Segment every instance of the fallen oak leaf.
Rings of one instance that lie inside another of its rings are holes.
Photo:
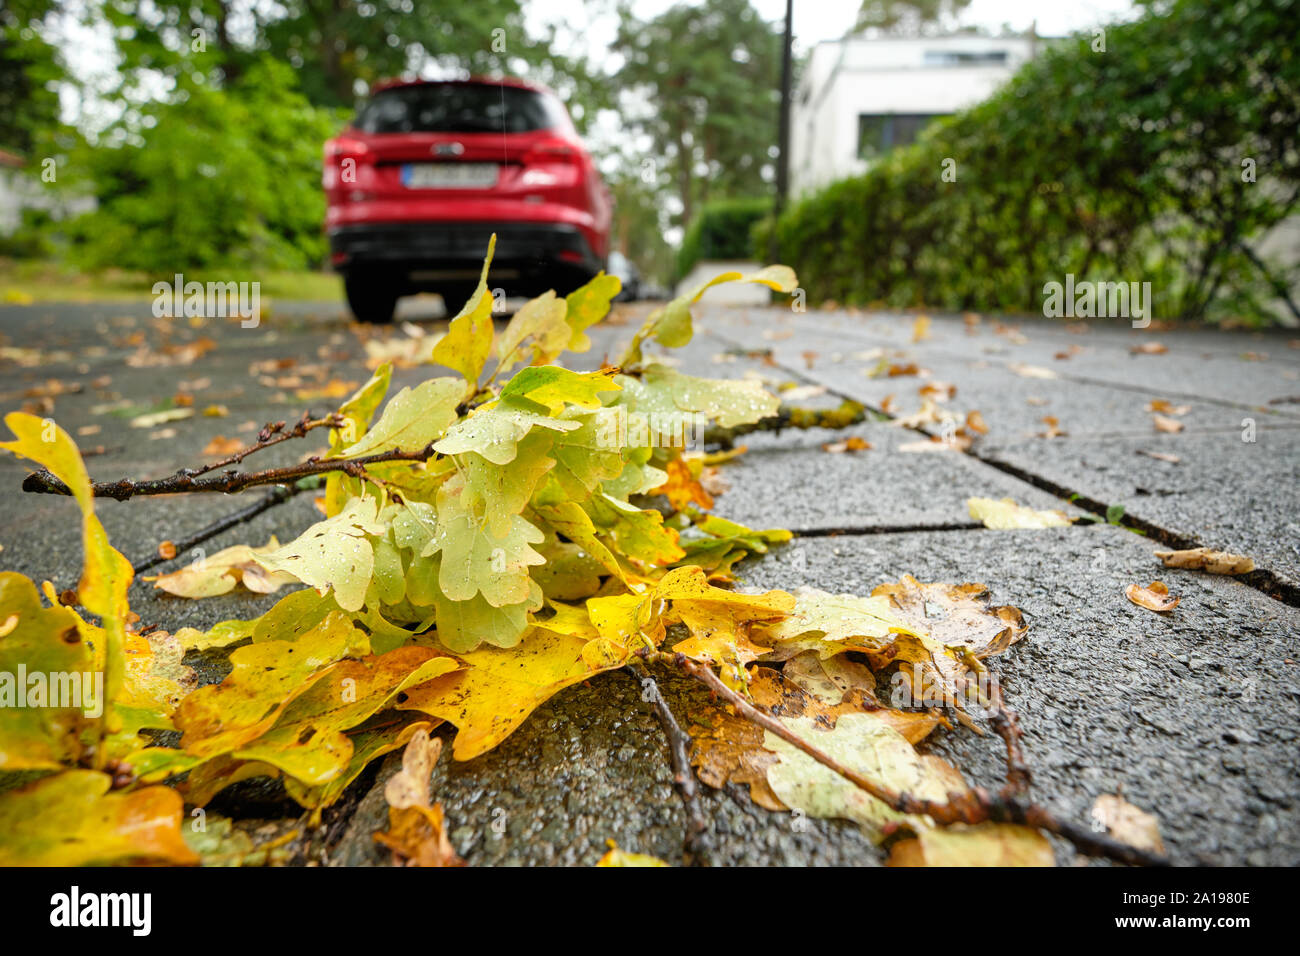
[[[1125,592],[1126,596],[1132,603],[1156,612],[1167,612],[1172,610],[1180,604],[1181,597],[1171,597],[1167,586],[1159,581],[1154,581],[1144,588],[1136,584],[1129,585]]]
[[[1203,547],[1193,549],[1170,551],[1156,551],[1155,556],[1160,558],[1167,567],[1196,570],[1203,570],[1213,574],[1232,575],[1245,574],[1256,569],[1253,560],[1249,557]]]
[[[389,827],[387,832],[374,832],[374,839],[391,850],[398,865],[425,867],[451,867],[466,865],[457,855],[451,845],[441,804],[431,804],[429,779],[432,769],[441,753],[442,741],[438,738],[430,738],[427,730],[420,729],[412,736],[403,753],[401,770],[386,782],[384,794],[389,806]]]
[[[232,546],[168,574],[142,577],[146,581],[153,581],[155,588],[180,597],[199,599],[229,593],[241,584],[248,590],[257,593],[272,593],[285,585],[297,583],[298,579],[295,575],[280,571],[269,571],[255,559],[259,555],[270,555],[281,547],[273,535],[266,545],[256,548],[245,545]],[[174,558],[176,548],[173,544],[170,549]]]
[[[872,449],[872,444],[857,436],[852,436],[842,441],[824,443],[821,447],[823,451],[834,454],[840,454]]]
[[[1139,849],[1149,851],[1163,856],[1166,851],[1159,832],[1159,823],[1155,816],[1140,809],[1117,795],[1103,794],[1095,800],[1090,814],[1094,822],[1117,840]]]
[[[786,727],[844,766],[895,792],[939,803],[949,802],[951,796],[969,791],[959,771],[934,755],[919,756],[911,744],[893,728],[867,714],[843,714],[833,729],[825,729],[809,718],[781,718]],[[768,783],[781,802],[814,818],[836,817],[856,821],[871,840],[880,841],[891,824],[906,824],[918,829],[929,825],[925,819],[901,814],[772,732],[764,730],[764,747],[777,753],[778,761],[767,768]]]
[[[1040,831],[1021,825],[1001,823],[984,823],[973,826],[958,825],[942,828],[922,828],[914,839],[901,840],[892,845],[887,865],[893,867],[966,867],[1017,866],[1050,867],[1056,865],[1051,845]]]
[[[1059,510],[1036,510],[1018,504],[1011,498],[996,500],[979,497],[967,498],[968,511],[971,517],[983,523],[986,528],[998,530],[1058,527],[1070,526],[1072,522],[1068,515]]]
[[[599,867],[669,867],[668,863],[654,856],[620,850],[613,839],[607,841],[608,850],[595,865]]]

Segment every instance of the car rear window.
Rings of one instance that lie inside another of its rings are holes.
[[[391,88],[378,93],[359,111],[355,126],[365,133],[443,132],[499,132],[516,133],[564,126],[562,108],[541,93],[513,86],[464,83],[426,84]]]

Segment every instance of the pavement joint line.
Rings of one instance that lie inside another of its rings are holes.
[[[791,531],[793,538],[820,538],[829,537],[941,532],[972,531],[988,530],[983,524],[976,522],[927,525],[923,524],[825,528],[815,528]]]
[[[968,449],[954,449],[959,453],[1031,486],[1047,492],[1068,503],[1106,519],[1109,505],[992,456],[985,456]],[[1300,587],[1278,577],[1273,571],[1259,568],[1246,574],[1234,576],[1236,580],[1259,591],[1272,599],[1291,606],[1300,607]],[[1175,550],[1207,546],[1196,538],[1178,533],[1126,513],[1119,521],[1119,525],[1143,534]],[[849,401],[854,401],[885,416],[892,421],[896,417],[880,409],[862,402],[825,383],[815,382],[826,387],[828,393]],[[922,427],[902,426],[930,438],[936,437]],[[800,374],[774,357],[774,364],[788,373]],[[710,329],[711,334],[725,341],[735,341]],[[800,534],[805,537],[830,536],[805,533]],[[927,530],[948,530],[941,526]]]
[[[989,466],[1056,496],[1078,507],[1105,518],[1109,507],[1105,503],[1070,490],[1058,484],[1003,461],[967,452],[973,457]],[[1258,568],[1246,574],[1232,576],[1237,580],[1284,604],[1300,608],[1300,587],[1278,577],[1273,571]],[[1174,550],[1183,550],[1210,545],[1196,537],[1173,532],[1146,520],[1126,513],[1118,521],[1121,526],[1138,532]]]

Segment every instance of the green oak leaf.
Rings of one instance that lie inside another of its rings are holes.
[[[388,529],[378,521],[378,505],[375,497],[351,498],[338,515],[312,525],[296,540],[267,555],[255,555],[253,559],[267,569],[287,572],[302,582],[318,589],[331,589],[340,608],[354,612],[362,607],[374,568],[373,548],[370,536],[381,535]]]
[[[498,374],[529,358],[525,353],[531,349],[531,364],[544,364],[551,361],[566,348],[571,332],[566,320],[566,303],[557,299],[553,290],[529,301],[516,312],[497,341]]]
[[[452,319],[447,332],[433,348],[431,361],[459,372],[468,383],[462,394],[468,396],[477,391],[479,378],[493,347],[494,333],[492,314],[494,300],[487,287],[487,276],[495,248],[496,236],[492,234],[479,282],[474,293],[458,315]]]
[[[543,563],[545,559],[529,545],[544,541],[544,533],[519,515],[511,515],[509,533],[499,538],[492,534],[485,516],[471,508],[462,482],[454,480],[445,484],[438,494],[438,533],[436,542],[440,556],[439,586],[443,595],[451,601],[467,601],[479,593],[494,607],[518,604],[528,599],[531,582],[527,568]]]
[[[428,380],[413,388],[403,388],[388,403],[379,419],[367,433],[346,450],[349,458],[391,450],[418,451],[441,438],[457,417],[456,407],[465,393],[462,383],[453,378],[443,377]]]
[[[511,397],[480,407],[448,429],[446,436],[435,445],[435,450],[444,455],[458,455],[473,451],[494,464],[505,465],[514,460],[519,442],[534,426],[555,431],[571,431],[582,427],[580,422],[558,419],[547,416],[545,407],[519,397]]]
[[[501,391],[501,398],[517,396],[547,407],[552,414],[560,413],[567,403],[586,410],[593,410],[602,407],[601,395],[617,392],[621,387],[613,380],[612,373],[599,372],[581,373],[558,366],[546,365],[525,368],[512,377]]]
[[[566,321],[571,330],[567,349],[576,352],[584,352],[591,348],[590,338],[585,334],[585,330],[605,318],[609,311],[611,302],[622,289],[620,278],[602,273],[566,297]]]

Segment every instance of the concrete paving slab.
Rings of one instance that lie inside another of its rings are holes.
[[[958,526],[972,526],[966,501],[970,497],[1012,498],[1026,507],[1062,509],[1070,514],[1083,514],[1058,498],[955,451],[909,452],[900,448],[926,442],[924,435],[889,424],[872,423],[834,431],[815,429],[752,434],[741,439],[751,450],[723,466],[720,475],[729,488],[716,498],[715,513],[753,527],[783,527],[798,532]],[[869,450],[836,454],[821,450],[824,443],[841,441],[854,435],[872,444]]]
[[[1254,442],[1244,442],[1242,430],[1211,434],[1156,435],[1143,438],[1078,438],[984,445],[979,452],[989,460],[1006,463],[1067,490],[1107,504],[1123,504],[1127,514],[1201,545],[1249,555],[1261,566],[1294,585],[1300,585],[1300,428],[1257,429]],[[1177,455],[1180,460],[1174,464],[1138,452]]]

